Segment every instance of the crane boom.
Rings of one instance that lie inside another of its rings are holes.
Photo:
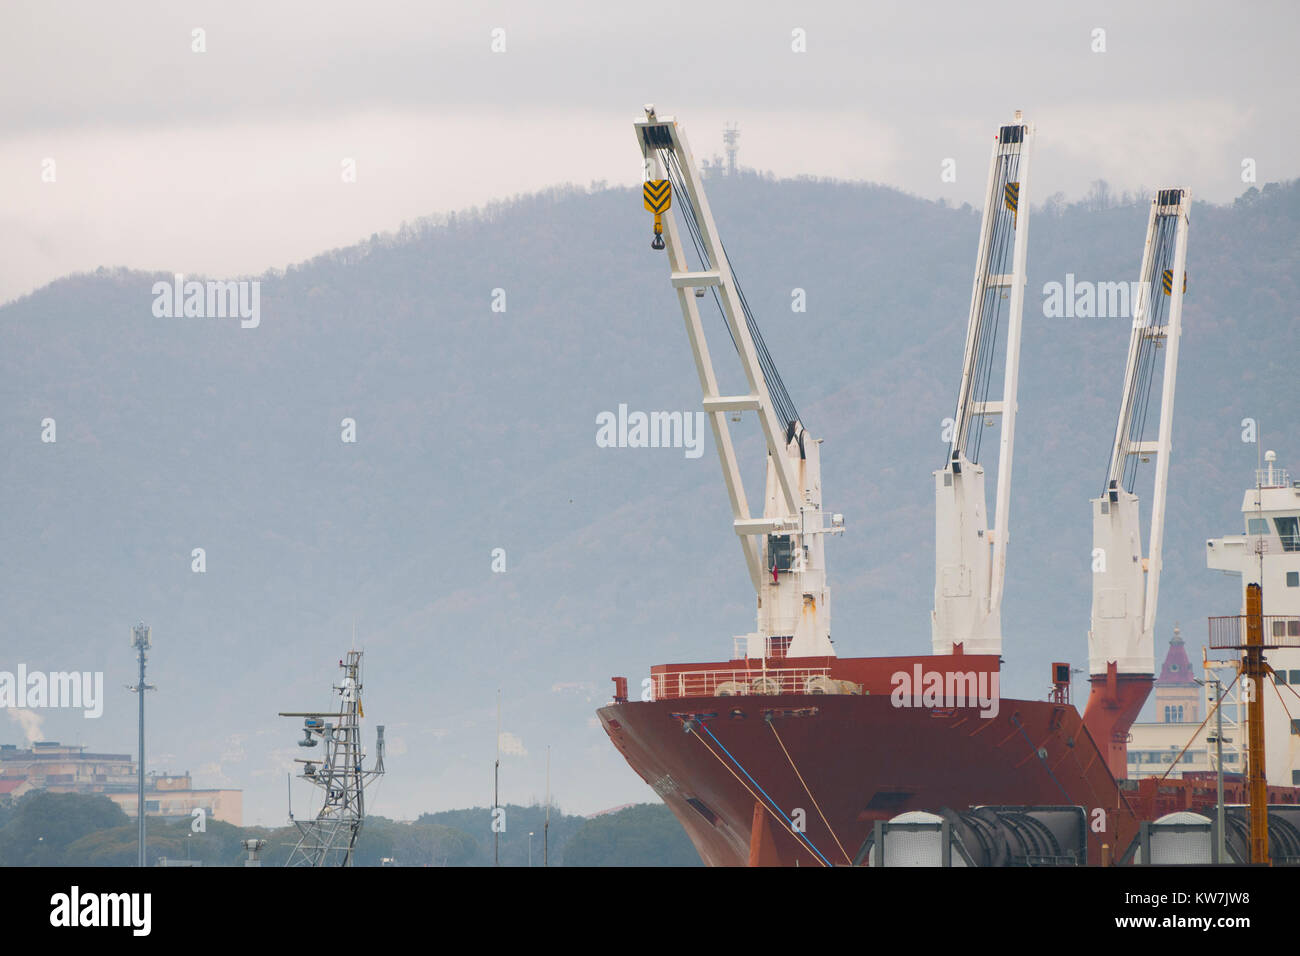
[[[934,472],[936,499],[936,569],[932,637],[934,654],[951,654],[959,644],[966,653],[1001,654],[1000,614],[1009,532],[1010,499],[1022,317],[1026,279],[1029,161],[1035,130],[1017,111],[1013,124],[1001,126],[993,146],[972,291],[962,375],[951,430],[948,456],[944,467]],[[983,431],[999,415],[1002,422],[993,529],[988,528],[983,466],[979,463]],[[1004,300],[1007,304],[1001,399],[990,402]]]
[[[1154,632],[1160,576],[1177,366],[1184,292],[1190,193],[1183,188],[1159,189],[1151,204],[1139,280],[1135,287],[1132,329],[1119,411],[1102,494],[1091,501],[1093,518],[1093,593],[1089,642],[1089,669],[1092,688],[1084,719],[1095,739],[1107,750],[1109,766],[1118,780],[1127,774],[1127,733],[1148,695],[1155,673]],[[1139,501],[1135,488],[1138,463],[1156,457],[1147,558],[1142,557]],[[1156,374],[1161,381],[1159,422],[1155,440],[1145,440],[1144,432]],[[1157,352],[1164,352],[1163,370],[1157,373]]]
[[[684,129],[671,117],[658,117],[652,104],[647,106],[645,119],[634,123],[644,162],[646,207],[655,213],[654,249],[665,249],[691,347],[732,510],[733,524],[758,601],[757,631],[746,636],[746,657],[808,657],[833,655],[823,542],[825,535],[843,532],[843,518],[835,515],[828,524],[821,508],[819,441],[808,436],[770,357],[721,242]],[[762,518],[752,516],[730,431],[729,415],[755,411],[766,445],[766,486]],[[722,396],[702,323],[700,304],[710,292],[738,355],[748,388],[747,395]],[[683,226],[691,239],[689,247],[682,242]]]

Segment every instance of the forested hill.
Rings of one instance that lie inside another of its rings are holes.
[[[191,770],[199,787],[244,787],[248,822],[280,821],[297,730],[276,712],[326,706],[337,659],[354,639],[366,649],[365,711],[388,728],[388,772],[378,813],[412,816],[427,809],[490,803],[498,687],[503,709],[502,802],[541,798],[548,744],[556,796],[579,812],[651,798],[593,720],[617,673],[639,682],[653,663],[729,656],[733,636],[753,629],[754,605],[713,450],[691,459],[679,449],[598,448],[596,417],[607,410],[697,410],[700,392],[663,254],[650,251],[651,222],[633,188],[562,189],[407,228],[260,278],[260,322],[155,315],[153,284],[171,276],[109,270],[68,277],[0,309],[2,669],[104,670],[108,698],[102,719],[46,710],[39,735],[113,752],[134,749],[131,623],[152,624],[150,769]],[[939,430],[957,395],[979,211],[940,205],[877,186],[743,175],[709,181],[713,211],[777,365],[821,451],[826,505],[847,515],[848,534],[828,544],[836,645],[843,656],[928,651],[933,581],[933,472],[944,460]],[[1074,205],[1055,199],[1032,210],[1005,627],[1006,695],[1043,696],[1053,659],[1085,664],[1090,595],[1090,497],[1100,492],[1120,395],[1129,318],[1045,317],[1044,285],[1136,279],[1148,202],[1096,193]],[[1207,615],[1235,612],[1237,583],[1204,568],[1204,538],[1241,530],[1238,510],[1258,452],[1240,436],[1249,417],[1282,463],[1300,463],[1296,393],[1300,188],[1294,183],[1252,189],[1230,206],[1193,208],[1157,653],[1178,621],[1195,648]],[[726,333],[709,317],[714,359],[731,374]],[[760,450],[751,416],[741,454]],[[57,442],[41,441],[43,419],[57,421]],[[761,495],[760,470],[748,469],[751,501]],[[342,442],[343,419],[355,420],[356,442]]]

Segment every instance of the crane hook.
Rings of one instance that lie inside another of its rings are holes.
[[[671,186],[670,181],[666,180],[649,180],[645,182],[643,189],[643,200],[645,209],[654,213],[654,237],[651,244],[653,250],[663,250],[665,245],[662,235],[662,214],[671,207]]]

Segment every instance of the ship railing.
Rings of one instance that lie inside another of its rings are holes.
[[[1290,476],[1288,470],[1274,467],[1268,468],[1256,469],[1256,483],[1259,488],[1271,488],[1288,487],[1290,483]]]
[[[1232,649],[1245,647],[1248,617],[1244,615],[1209,617],[1209,645],[1211,649]],[[1262,647],[1300,647],[1300,616],[1286,615],[1263,615]]]
[[[654,696],[656,700],[690,697],[721,696],[772,696],[784,694],[805,694],[822,682],[830,679],[830,666],[817,667],[696,670],[668,671],[654,675]]]

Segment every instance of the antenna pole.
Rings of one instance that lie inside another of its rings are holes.
[[[145,716],[144,693],[153,687],[147,684],[145,678],[147,651],[151,645],[151,628],[141,622],[132,628],[132,647],[137,650],[139,669],[138,683],[133,686],[128,684],[128,689],[139,693],[138,741],[139,749],[138,776],[138,804],[137,808],[138,826],[138,867],[146,867],[146,838],[145,771]]]
[[[499,866],[499,832],[495,810],[499,810],[499,777],[500,755],[501,717],[501,702],[500,689],[498,689],[497,712],[496,757],[494,768],[493,834],[494,840],[494,866]]]
[[[548,841],[550,806],[550,747],[548,744],[547,749],[546,780],[546,812],[544,824],[544,867],[548,866]]]
[[[1216,781],[1216,862],[1226,863],[1225,831],[1224,778],[1222,744],[1223,737],[1222,726],[1222,702],[1223,693],[1221,681],[1216,677],[1214,681],[1216,698],[1216,762],[1217,766]]]
[[[146,858],[145,771],[145,708],[144,695],[146,655],[144,645],[138,645],[139,676],[138,681],[139,712],[138,723],[138,752],[139,756],[138,767],[138,867],[146,867]]]

